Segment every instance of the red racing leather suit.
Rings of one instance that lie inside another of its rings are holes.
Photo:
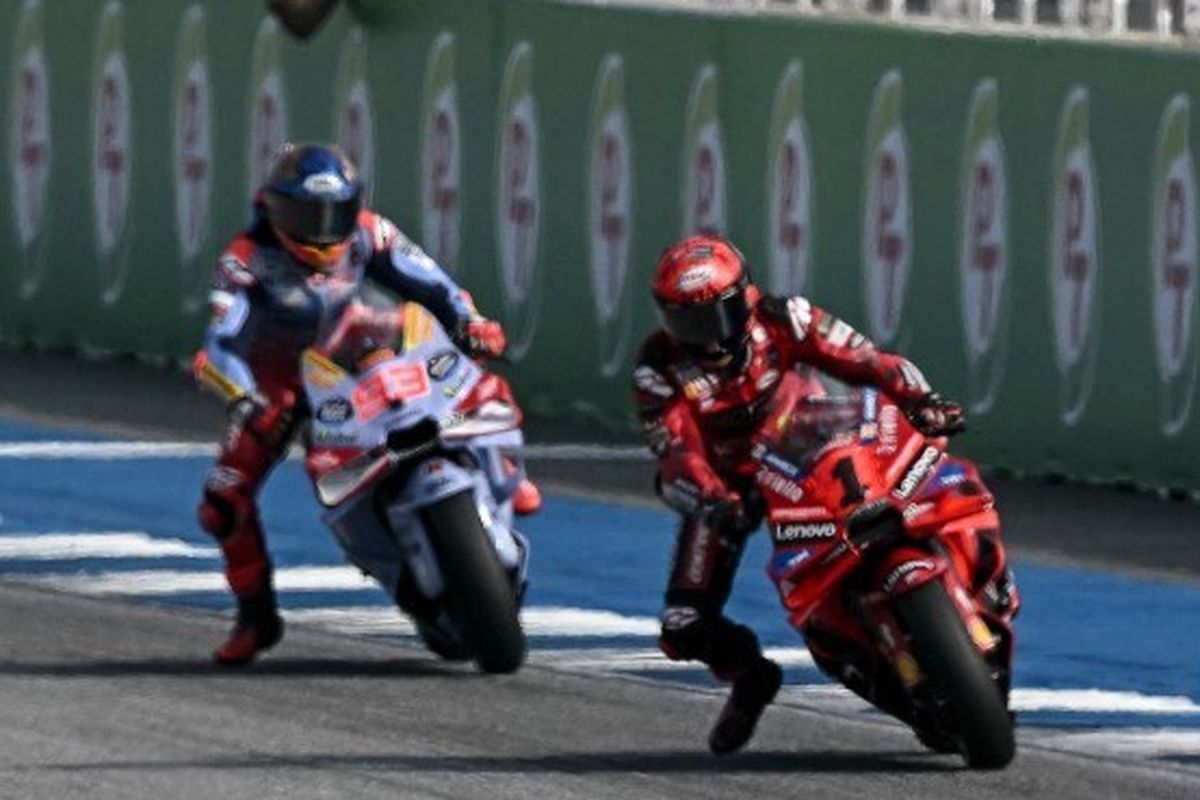
[[[760,524],[762,513],[753,480],[757,467],[750,456],[750,440],[784,372],[794,369],[811,382],[812,393],[826,393],[813,370],[819,370],[849,384],[875,386],[907,409],[932,391],[919,370],[904,357],[881,351],[849,325],[800,297],[761,296],[753,285],[746,290],[752,310],[747,327],[749,352],[739,370],[708,372],[664,331],[657,331],[644,342],[634,372],[635,393],[646,440],[659,460],[658,491],[665,503],[682,514],[666,592],[660,646],[672,659],[698,659],[706,663],[719,679],[731,681],[762,657],[756,634],[722,615],[746,538]]]
[[[257,506],[257,495],[270,470],[283,457],[307,411],[303,406],[299,359],[302,351],[334,330],[365,281],[371,281],[426,307],[452,336],[477,315],[467,296],[431,258],[401,233],[388,219],[369,211],[361,211],[347,256],[327,272],[315,271],[287,253],[258,209],[258,220],[226,248],[217,265],[211,298],[213,317],[194,365],[197,378],[232,401],[254,396],[260,408],[247,419],[232,413],[216,464],[207,475],[198,514],[202,527],[217,539],[226,561],[226,576],[231,589],[242,603],[272,596],[271,570]]]

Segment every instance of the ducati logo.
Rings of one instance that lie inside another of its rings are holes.
[[[1067,96],[1060,119],[1056,151],[1052,203],[1053,218],[1050,234],[1050,276],[1052,292],[1056,359],[1062,380],[1060,403],[1062,419],[1069,425],[1076,424],[1085,409],[1090,391],[1097,348],[1091,335],[1098,297],[1097,286],[1100,263],[1098,246],[1100,225],[1095,173],[1088,131],[1089,97],[1087,89],[1076,86]]]
[[[366,42],[361,28],[355,26],[347,35],[342,49],[339,66],[337,102],[338,116],[336,121],[337,139],[340,146],[362,175],[368,193],[374,183],[375,151],[373,113],[369,88],[366,79],[366,65],[367,55]]]
[[[198,253],[208,233],[212,156],[211,109],[209,72],[205,49],[206,17],[202,7],[194,4],[185,15],[180,29],[175,81],[174,151],[176,205],[176,234],[185,271]],[[186,287],[194,306],[199,306],[202,294],[198,285],[193,289]]]
[[[1151,250],[1152,279],[1157,361],[1162,397],[1161,425],[1166,436],[1176,435],[1187,422],[1196,377],[1197,349],[1192,342],[1197,264],[1196,176],[1190,146],[1190,104],[1187,94],[1175,95],[1165,108],[1160,124],[1155,162]]]
[[[593,93],[590,132],[589,213],[592,295],[601,333],[602,373],[611,376],[619,369],[628,327],[622,302],[628,270],[632,224],[633,189],[631,140],[624,98],[624,64],[620,55],[608,55],[601,64]]]
[[[259,188],[265,181],[288,135],[288,112],[285,96],[285,86],[280,57],[281,37],[278,26],[273,17],[267,16],[261,24],[255,39],[253,62],[253,79],[250,85],[249,118],[249,151],[247,155],[248,196],[253,197]]]
[[[881,344],[890,344],[898,337],[902,318],[905,292],[911,261],[912,243],[907,144],[901,113],[901,74],[893,69],[883,76],[875,90],[867,135],[866,170],[867,183],[863,233],[863,257],[868,313],[873,336]]]
[[[1004,311],[1008,251],[1007,182],[1005,155],[998,124],[998,92],[995,80],[986,79],[976,87],[968,116],[961,180],[963,214],[961,220],[959,262],[963,329],[970,375],[970,397],[973,411],[983,412],[991,407],[1002,373],[1002,354],[998,353],[997,340]]]
[[[92,197],[98,254],[102,262],[102,299],[110,304],[119,296],[124,275],[122,259],[114,256],[125,230],[131,182],[132,154],[131,98],[127,67],[122,44],[123,30],[123,8],[114,0],[104,7],[98,24],[93,92]]]
[[[452,271],[457,265],[460,246],[461,210],[461,141],[456,82],[455,51],[455,36],[450,33],[442,33],[433,41],[427,61],[424,93],[421,183],[423,244],[430,254],[440,265]]]
[[[718,71],[716,65],[708,64],[701,68],[692,86],[687,112],[688,126],[683,156],[685,160],[682,172],[686,179],[682,194],[683,206],[682,212],[684,236],[695,233],[722,234],[726,229],[726,168],[723,138],[718,105]]]
[[[541,212],[540,139],[536,102],[533,93],[533,49],[526,41],[513,47],[506,67],[501,99],[500,136],[497,176],[498,216],[498,232],[503,294],[510,316],[520,317],[510,327],[514,334],[510,344],[510,354],[515,360],[523,356],[531,343],[534,329],[537,299],[533,297],[539,253]]]
[[[771,287],[777,294],[800,295],[807,289],[811,247],[811,159],[807,129],[802,106],[802,65],[797,61],[791,63],[785,71],[776,90],[769,139],[767,186],[768,200],[767,236]]]

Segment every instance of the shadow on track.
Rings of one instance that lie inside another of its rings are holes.
[[[339,769],[441,773],[550,773],[573,774],[633,773],[674,774],[701,773],[721,774],[756,773],[950,773],[964,770],[958,762],[931,754],[910,752],[870,753],[847,751],[792,752],[786,751],[753,751],[727,757],[715,757],[704,751],[683,751],[633,752],[611,751],[567,753],[538,756],[461,756],[343,755],[323,754],[274,756],[263,754],[225,758],[173,761],[113,761],[22,767],[26,770],[80,772],[115,770],[128,771],[218,770]]]
[[[370,660],[338,659],[270,658],[244,667],[220,667],[205,659],[146,659],[46,662],[0,662],[0,676],[81,678],[108,677],[116,678],[154,676],[200,678],[225,678],[238,676],[297,678],[319,677],[366,678],[411,678],[434,677],[443,678],[480,677],[473,667],[444,664],[430,659],[406,658],[374,659]]]

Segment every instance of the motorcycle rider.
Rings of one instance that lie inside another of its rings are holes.
[[[663,252],[653,276],[652,291],[663,325],[643,343],[633,374],[637,404],[646,440],[660,463],[656,486],[661,499],[681,516],[661,620],[660,648],[672,660],[701,660],[718,680],[732,684],[732,692],[711,732],[708,745],[715,754],[733,752],[748,742],[765,707],[773,700],[782,682],[781,667],[763,655],[755,633],[723,615],[746,537],[761,523],[764,507],[753,486],[757,467],[750,455],[750,434],[757,428],[784,371],[796,370],[811,383],[811,393],[825,394],[814,368],[852,385],[875,385],[897,403],[925,435],[945,435],[963,428],[963,408],[936,395],[919,370],[904,357],[881,351],[846,323],[802,297],[767,296],[751,283],[742,254],[729,242],[713,235],[687,237]]]
[[[278,642],[283,632],[256,497],[270,470],[283,457],[308,412],[303,403],[299,360],[300,352],[336,327],[366,279],[427,308],[463,350],[473,357],[500,356],[506,344],[501,325],[480,315],[467,295],[427,254],[402,234],[390,220],[362,206],[364,188],[351,161],[335,146],[293,143],[285,146],[255,200],[253,224],[227,246],[217,265],[211,297],[212,319],[193,366],[200,383],[221,393],[229,403],[228,422],[218,458],[206,479],[199,511],[200,525],[217,540],[226,562],[225,574],[238,603],[237,621],[229,637],[213,654],[217,664],[242,665]],[[535,486],[525,480],[513,500],[516,513],[534,513],[542,502]]]

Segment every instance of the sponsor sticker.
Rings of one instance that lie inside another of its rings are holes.
[[[969,402],[973,412],[982,413],[991,408],[1003,374],[1005,337],[1007,333],[1008,206],[1006,160],[998,123],[999,104],[996,80],[987,77],[976,86],[969,109],[961,165],[960,185],[962,214],[960,232],[959,266],[963,328],[969,375]]]
[[[686,137],[683,150],[682,222],[682,231],[684,236],[696,233],[723,234],[726,229],[727,195],[725,150],[718,106],[719,83],[717,66],[707,63],[699,71],[693,83],[688,103]]]
[[[264,17],[256,35],[253,52],[251,80],[249,84],[248,115],[248,127],[250,131],[247,156],[247,197],[253,197],[266,178],[288,136],[288,110],[286,101],[285,80],[280,58],[281,36],[278,24],[271,15]]]
[[[1166,106],[1160,121],[1153,176],[1150,265],[1156,341],[1156,361],[1160,382],[1160,426],[1165,436],[1176,436],[1188,422],[1197,372],[1197,348],[1192,340],[1195,313],[1197,266],[1197,198],[1195,168],[1190,148],[1190,100],[1186,94],[1177,94]]]
[[[428,359],[427,364],[427,371],[430,377],[435,381],[441,381],[447,378],[454,370],[458,365],[460,361],[460,357],[458,353],[453,351],[446,351],[441,353],[436,354]]]
[[[103,9],[98,23],[93,68],[92,113],[92,198],[102,301],[107,304],[115,303],[123,288],[126,259],[123,245],[129,204],[133,155],[131,89],[123,45],[123,5],[115,0],[110,0]]]
[[[941,451],[935,447],[928,445],[908,469],[892,494],[897,498],[903,500],[911,498],[941,456]]]
[[[711,280],[715,271],[713,267],[705,265],[691,268],[682,273],[676,281],[676,289],[685,294],[694,292],[706,286]]]
[[[212,277],[206,264],[197,264],[197,257],[208,236],[209,229],[212,175],[212,130],[211,87],[206,48],[207,20],[203,6],[195,4],[188,8],[181,21],[176,50],[173,127],[176,237],[179,249],[181,285],[185,311],[195,311],[202,303],[205,289]]]
[[[590,158],[588,190],[589,204],[589,238],[593,304],[599,329],[600,371],[605,376],[614,375],[621,369],[631,330],[630,303],[623,303],[628,275],[634,216],[633,147],[624,95],[624,63],[621,54],[608,54],[600,64],[592,94],[589,135]]]
[[[803,294],[808,288],[812,246],[812,208],[814,196],[809,138],[802,102],[803,70],[801,62],[793,61],[786,68],[776,89],[769,132],[766,176],[767,200],[766,231],[770,286],[775,293],[786,295]]]
[[[803,490],[798,483],[781,475],[769,468],[763,467],[756,474],[756,483],[792,502],[799,502],[804,496]]]
[[[836,522],[830,520],[821,522],[787,524],[776,526],[773,531],[775,542],[782,543],[820,539],[827,539],[835,537],[838,531],[838,526]]]
[[[25,0],[16,22],[12,51],[16,57],[10,93],[9,163],[12,177],[11,196],[22,263],[19,291],[21,298],[27,298],[36,292],[41,279],[45,239],[43,233],[48,229],[50,208],[46,200],[53,153],[52,148],[50,106],[50,78],[44,49],[42,0]]]
[[[865,159],[866,205],[864,209],[862,253],[865,295],[871,332],[876,342],[885,345],[894,343],[899,335],[903,316],[905,293],[911,265],[912,237],[908,145],[902,118],[902,79],[899,70],[891,70],[881,78],[875,89],[869,118]]]
[[[375,138],[373,109],[366,67],[368,54],[366,38],[361,27],[354,26],[347,34],[342,47],[337,74],[335,112],[336,116],[335,125],[338,143],[356,167],[364,182],[368,203],[374,185],[375,169]]]
[[[533,91],[534,50],[528,42],[519,42],[510,51],[503,79],[498,125],[499,137],[497,157],[497,241],[500,257],[502,294],[510,336],[508,354],[514,360],[522,359],[531,344],[537,324],[540,288],[538,269],[541,221],[540,135],[536,102]]]
[[[353,406],[347,398],[341,397],[332,397],[322,402],[316,412],[316,419],[322,423],[336,426],[344,423],[353,417]]]
[[[422,116],[421,175],[420,179],[423,242],[430,255],[447,270],[453,272],[458,264],[461,234],[461,186],[462,154],[456,78],[456,41],[453,33],[443,32],[434,39],[427,59]]]
[[[892,570],[884,579],[882,587],[885,592],[891,592],[897,588],[898,584],[902,581],[906,584],[911,584],[916,580],[920,571],[932,571],[937,568],[933,561],[923,559],[904,562]]]
[[[1060,417],[1066,425],[1075,425],[1083,415],[1091,392],[1098,352],[1098,339],[1101,267],[1098,187],[1089,135],[1089,92],[1084,86],[1075,86],[1066,96],[1060,117],[1053,164],[1052,193],[1052,224],[1050,229],[1048,278],[1052,303],[1055,357],[1060,376]]]

